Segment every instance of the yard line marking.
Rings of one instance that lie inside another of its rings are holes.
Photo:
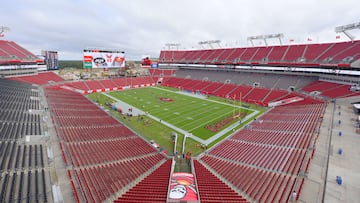
[[[204,126],[204,123],[203,123],[199,125],[194,128],[193,128],[187,131],[189,131],[190,132],[202,126]],[[217,117],[216,117],[213,119],[209,120],[209,122],[207,123],[209,123],[215,120],[220,118],[221,117],[225,115],[221,115]]]

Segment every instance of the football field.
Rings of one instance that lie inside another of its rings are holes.
[[[239,103],[228,102],[228,103],[210,100],[182,94],[176,91],[161,88],[147,87],[146,88],[142,88],[112,92],[108,93],[108,94],[145,112],[181,129],[193,134],[193,135],[205,140],[214,135],[219,131],[234,123],[239,121],[242,117],[233,118],[233,115],[238,114],[246,115],[252,112],[251,110],[239,108]],[[223,123],[225,119],[227,122]]]

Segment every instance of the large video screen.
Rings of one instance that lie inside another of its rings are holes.
[[[43,49],[42,53],[44,60],[44,64],[46,64],[47,69],[50,70],[57,70],[59,66],[58,61],[58,52],[56,51],[44,51]]]
[[[85,49],[84,52],[84,68],[118,68],[125,67],[125,58],[124,53],[123,51],[109,50],[101,50],[89,49]]]

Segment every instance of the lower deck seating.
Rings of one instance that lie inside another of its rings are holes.
[[[320,92],[320,95],[331,98],[339,98],[352,96],[356,96],[360,95],[360,92],[355,93],[350,90],[351,86],[351,85],[335,83],[331,82],[321,81],[317,80],[312,83],[309,84],[302,89],[303,91],[307,92],[311,92],[316,91]]]
[[[293,190],[295,184],[299,181],[299,177],[279,173],[275,173],[271,171],[258,169],[259,168],[243,165],[235,162],[229,161],[211,156],[207,155],[202,157],[199,163],[205,164],[205,166],[210,168],[215,171],[219,175],[223,177],[239,190],[245,193],[250,197],[249,200],[259,202],[288,202],[290,196]]]
[[[154,170],[156,165],[164,161],[165,157],[149,144],[135,134],[110,116],[102,111],[94,104],[90,102],[81,94],[55,87],[47,87],[45,91],[56,131],[60,140],[59,144],[65,164],[69,166],[68,174],[74,194],[74,201],[79,202],[101,202],[107,200],[121,190],[125,188],[143,174],[150,171]]]
[[[312,157],[313,147],[316,142],[325,108],[325,104],[313,104],[309,105],[277,107],[271,110],[251,123],[245,128],[236,133],[231,137],[215,147],[211,149],[203,156],[197,162],[210,171],[213,171],[216,176],[223,178],[230,184],[249,197],[251,201],[262,202],[288,202],[292,191],[296,190],[300,196],[300,192],[303,178],[299,176],[300,172],[306,172]]]
[[[173,160],[169,159],[153,172],[149,175],[143,180],[128,191],[116,200],[114,201],[115,203],[128,202],[146,203],[149,202],[160,202],[158,203],[166,202],[167,198],[168,188],[169,179],[170,179],[172,161]]]
[[[0,181],[0,202],[48,202],[48,194],[49,188],[48,190],[49,185],[48,181],[45,175],[45,169],[38,169],[38,170],[23,172],[25,171],[9,173],[5,174],[3,178]]]
[[[36,144],[25,142],[24,136],[32,135],[36,139],[35,137],[42,134],[42,119],[41,115],[32,110],[41,110],[40,101],[36,99],[40,97],[38,88],[26,83],[5,79],[0,79],[0,202],[48,202],[48,196],[50,192],[48,189],[49,185],[46,155],[46,147],[42,143]]]
[[[194,168],[196,176],[196,181],[198,189],[199,194],[200,202],[234,202],[232,203],[248,202],[247,200],[237,193],[218,178],[214,175],[203,165],[198,161],[194,159]]]
[[[21,76],[9,78],[9,79],[32,84],[36,84],[40,85],[47,84],[50,82],[59,82],[64,81],[61,77],[56,74],[52,72],[39,72],[38,74],[34,75]]]
[[[292,105],[298,105],[318,103],[324,102],[298,93],[293,92],[291,93],[286,90],[273,90],[266,88],[255,88],[250,86],[242,85],[231,84],[227,84],[216,82],[193,80],[182,78],[169,77],[161,84],[163,85],[186,90],[190,90],[194,93],[200,91],[202,94],[213,95],[225,98],[229,98],[231,99],[235,97],[236,100],[241,100],[250,103],[254,103],[263,106],[267,106],[269,102],[275,101],[298,96],[305,99]],[[191,81],[191,88],[186,86]]]
[[[157,81],[153,80],[153,78],[151,77],[127,77],[123,78],[116,78],[108,80],[87,80],[69,83],[67,83],[64,85],[72,87],[76,89],[81,90],[87,93],[94,92],[96,92],[108,90],[112,90],[116,88],[118,89],[122,89],[126,87],[142,87],[154,85]]]

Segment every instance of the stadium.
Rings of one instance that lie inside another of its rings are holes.
[[[0,202],[218,202],[355,202],[360,198],[358,170],[360,129],[359,119],[360,87],[360,41],[351,38],[342,42],[255,46],[228,48],[210,48],[186,50],[170,49],[161,50],[154,61],[147,57],[134,68],[125,65],[125,55],[123,51],[110,49],[84,49],[83,72],[58,70],[57,51],[44,51],[41,58],[14,41],[0,39],[0,109],[1,115],[0,136]],[[359,22],[335,28],[339,33],[360,28]],[[272,38],[282,38],[281,34],[249,37],[249,40],[264,40]],[[204,45],[220,42],[213,40],[200,43]]]

